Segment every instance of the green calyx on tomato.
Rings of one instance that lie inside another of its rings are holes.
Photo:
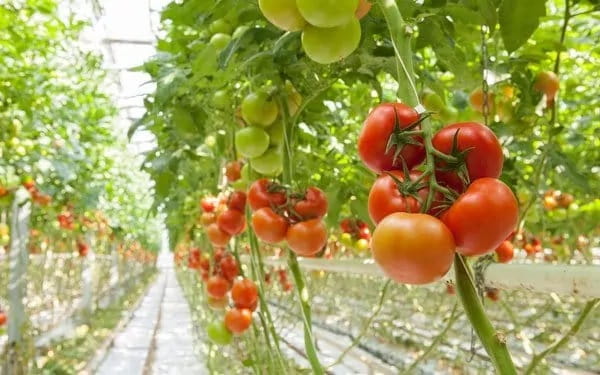
[[[401,169],[405,166],[409,170],[421,163],[425,158],[425,150],[422,143],[422,137],[418,134],[405,133],[419,130],[419,125],[423,118],[411,107],[401,103],[382,103],[371,111],[364,124],[358,139],[358,150],[360,158],[367,167],[377,174],[390,170]]]
[[[359,46],[361,35],[361,28],[360,23],[357,19],[353,19],[345,24],[328,28],[321,28],[311,25],[307,25],[302,34],[301,39],[303,48],[308,57],[314,61],[321,64],[330,64],[342,60],[351,54]]]

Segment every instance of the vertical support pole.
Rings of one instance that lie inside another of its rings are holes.
[[[110,246],[111,267],[110,270],[110,296],[109,300],[111,304],[117,301],[121,296],[120,274],[119,265],[119,260],[116,243],[111,241]]]
[[[84,257],[82,265],[82,274],[81,278],[82,282],[82,295],[79,308],[79,313],[84,320],[90,316],[93,310],[94,280],[95,258],[95,243],[92,242],[93,238],[89,232],[86,236],[86,241],[90,248],[88,255]]]
[[[11,219],[11,238],[9,260],[9,277],[8,294],[9,302],[8,333],[8,353],[5,368],[7,374],[24,374],[26,370],[26,363],[24,353],[24,337],[28,319],[25,313],[24,299],[26,295],[28,254],[29,221],[31,213],[31,205],[28,192],[22,188],[16,191],[12,206]]]

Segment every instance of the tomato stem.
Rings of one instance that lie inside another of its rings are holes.
[[[503,375],[510,375],[517,374],[516,370],[506,344],[506,340],[501,333],[496,331],[492,325],[486,314],[476,288],[472,272],[465,258],[461,254],[456,254],[454,264],[456,288],[466,314],[470,321],[481,342],[489,356],[498,374]]]

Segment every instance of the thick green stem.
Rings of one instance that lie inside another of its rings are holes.
[[[474,283],[470,268],[463,256],[456,254],[454,265],[456,287],[464,309],[466,314],[486,351],[490,357],[496,371],[499,375],[517,374],[516,370],[509,352],[503,335],[495,330],[486,314]]]
[[[587,302],[583,310],[573,325],[565,335],[540,353],[534,356],[530,364],[526,369],[525,374],[532,374],[536,368],[542,361],[547,356],[557,351],[561,347],[565,345],[569,340],[577,334],[588,317],[600,303],[600,299],[594,299]]]
[[[318,357],[315,342],[312,331],[312,323],[310,302],[310,298],[296,255],[291,251],[289,251],[288,262],[289,267],[294,279],[298,295],[302,315],[302,319],[304,327],[304,340],[306,353],[314,374],[324,374],[324,371]]]

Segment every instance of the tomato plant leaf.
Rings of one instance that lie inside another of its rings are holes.
[[[540,17],[545,16],[546,14],[545,4],[546,0],[533,0],[529,1],[513,0],[504,0],[500,6],[499,13],[499,19],[501,35],[506,49],[509,53],[513,52],[523,45],[531,36],[538,27]]]

